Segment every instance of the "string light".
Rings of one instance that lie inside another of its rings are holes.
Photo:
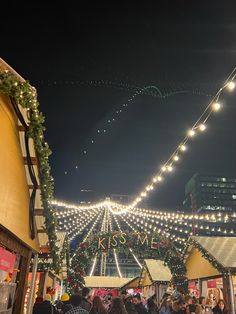
[[[218,111],[220,110],[221,106],[222,105],[218,102],[214,102],[216,103],[213,103],[212,107],[213,111],[217,112]]]
[[[199,127],[200,130],[203,131],[206,129],[206,128],[205,124],[201,124]]]
[[[227,84],[227,88],[231,91],[234,90],[235,87],[235,83],[232,81]]]

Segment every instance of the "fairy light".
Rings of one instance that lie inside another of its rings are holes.
[[[206,127],[206,125],[204,124],[200,124],[199,128],[201,131],[205,131]]]
[[[186,147],[183,143],[181,146],[180,144],[180,150],[182,151],[186,151]]]
[[[212,110],[216,112],[220,110],[221,106],[222,105],[218,102],[216,102],[212,104]]]
[[[235,82],[232,81],[227,84],[227,88],[231,91],[234,90],[235,86]]]
[[[192,129],[190,129],[187,134],[188,134],[189,137],[193,137],[195,135],[195,131]]]
[[[97,260],[97,254],[96,254],[93,262],[91,270],[89,275],[90,277],[93,276],[93,275],[95,268]]]
[[[122,278],[123,277],[120,269],[117,256],[116,251],[114,248],[113,251],[115,259],[117,270],[120,278],[121,277]]]

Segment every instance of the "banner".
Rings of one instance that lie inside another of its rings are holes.
[[[0,248],[0,270],[10,273],[13,273],[14,267],[16,256],[17,255],[13,254],[10,252],[1,247]]]

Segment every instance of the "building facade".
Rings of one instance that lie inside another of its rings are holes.
[[[194,212],[194,213],[203,212],[233,212],[236,208],[236,177],[226,176],[211,175],[199,174],[197,173],[189,180],[185,187],[185,199],[183,204],[185,211]]]

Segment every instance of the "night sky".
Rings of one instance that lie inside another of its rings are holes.
[[[55,182],[55,195],[57,199],[76,202],[82,200],[81,189],[92,190],[91,199],[96,200],[115,194],[134,195],[139,192],[169,155],[198,117],[206,105],[236,65],[236,6],[233,1],[158,1],[158,6],[132,4],[107,6],[90,2],[86,7],[82,6],[78,9],[68,2],[62,5],[48,6],[41,3],[31,7],[28,3],[25,7],[12,5],[1,18],[1,57],[37,88],[41,109],[46,117],[46,138],[53,152],[50,161]],[[211,118],[206,132],[194,138],[188,150],[176,169],[151,196],[145,205],[157,208],[175,208],[183,202],[185,182],[196,172],[200,172],[236,176],[236,146],[235,141],[236,93],[224,93],[221,101],[223,105],[222,110]],[[171,96],[162,98],[152,89],[142,95],[137,95],[121,114],[116,113],[139,89],[149,86],[157,86],[163,94],[175,93]]]

